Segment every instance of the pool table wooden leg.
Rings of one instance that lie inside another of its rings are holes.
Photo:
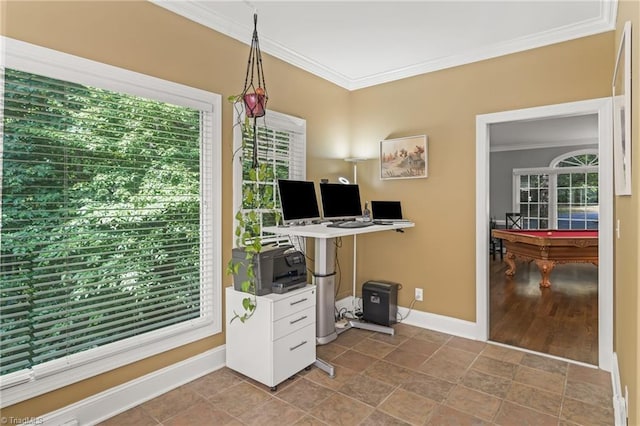
[[[507,251],[504,260],[507,265],[508,265],[508,269],[505,271],[505,275],[510,276],[514,276],[516,271],[515,255],[509,251]]]
[[[551,272],[555,266],[555,262],[550,260],[535,260],[541,275],[541,280],[539,284],[541,288],[542,287],[548,288],[551,284],[549,278]]]

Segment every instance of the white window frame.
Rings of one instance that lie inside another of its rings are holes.
[[[299,135],[296,140],[302,145],[297,148],[296,152],[290,152],[291,162],[295,164],[294,174],[289,176],[289,179],[300,180],[306,180],[306,120],[301,118],[274,111],[267,110],[264,117],[257,120],[257,127],[266,127],[271,130],[278,130],[294,132]],[[242,206],[242,159],[241,155],[242,139],[242,126],[239,124],[235,124],[233,134],[233,150],[234,154],[233,165],[233,209],[232,213],[233,221],[233,230],[237,227],[236,213]],[[244,123],[245,117],[244,111],[239,111],[234,108],[233,123]],[[279,242],[288,241],[288,237],[275,236],[266,238],[265,237],[264,242]],[[234,247],[236,246],[236,242],[234,238]]]
[[[547,203],[548,215],[548,223],[550,228],[553,223],[555,223],[552,218],[555,215],[553,207],[553,199],[555,195],[552,189],[553,185],[552,180],[553,175],[548,173],[549,168],[522,168],[513,170],[513,182],[512,186],[513,198],[512,196],[513,204],[513,209],[512,211],[520,213],[521,211],[520,192],[521,176],[539,175],[537,176],[548,175],[548,187],[549,195]],[[530,216],[522,216],[522,226],[524,227],[525,223],[529,224]],[[540,219],[540,215],[537,218],[539,224]]]
[[[599,166],[581,166],[561,168],[556,166],[562,161],[568,158],[580,155],[591,154],[599,156],[598,149],[582,149],[561,154],[552,160],[548,167],[525,168],[519,168],[513,169],[512,176],[512,207],[514,212],[520,212],[520,175],[543,174],[549,175],[549,198],[548,205],[549,217],[548,222],[550,227],[557,227],[557,174],[564,173],[599,172]]]
[[[0,66],[90,86],[197,109],[201,111],[201,200],[201,283],[201,314],[199,318],[152,332],[35,366],[30,369],[8,374],[0,378],[2,393],[1,407],[5,407],[158,354],[222,332],[221,275],[221,231],[222,227],[221,168],[221,95],[175,83],[1,36],[0,38]],[[3,139],[3,108],[0,108],[0,153]],[[3,99],[4,83],[2,79],[0,87],[0,98]]]

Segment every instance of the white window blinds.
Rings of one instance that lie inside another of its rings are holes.
[[[256,127],[258,150],[258,162],[269,166],[273,180],[259,184],[269,187],[267,192],[273,197],[273,205],[282,213],[277,190],[277,179],[285,179],[304,180],[306,176],[306,120],[273,111],[268,111],[263,119],[258,119]],[[249,201],[242,199],[242,185],[251,185],[255,183],[251,179],[253,139],[248,131],[243,135],[239,125],[235,127],[234,140],[234,152],[239,153],[234,161],[234,204],[236,211],[240,205],[245,213],[252,208]],[[259,214],[261,227],[276,225],[274,211],[267,209],[254,209]],[[272,235],[266,235],[260,231],[264,243],[275,241],[283,237]],[[244,122],[244,117],[240,117],[238,122]],[[244,145],[241,143],[244,136]]]
[[[200,338],[216,332],[214,276],[220,274],[214,251],[217,243],[214,207],[217,191],[210,183],[214,175],[212,112],[194,107],[192,102],[181,105],[6,67],[3,71],[3,118],[0,252],[2,261],[0,267],[0,366],[3,388],[29,382],[115,354],[130,351],[129,361],[187,342],[181,339],[167,345],[167,339],[207,325],[211,329],[198,334]],[[100,368],[84,373],[88,376],[99,373]],[[165,341],[153,350],[150,343]]]

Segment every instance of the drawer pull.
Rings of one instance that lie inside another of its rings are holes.
[[[292,306],[303,302],[307,300],[307,298],[303,298],[303,299],[293,302],[290,302],[291,307]]]
[[[307,316],[305,315],[297,319],[290,321],[290,324],[294,324],[307,318]]]
[[[293,351],[302,346],[306,344],[307,342],[308,341],[304,341],[302,342],[297,345],[293,347],[290,347],[290,351]]]

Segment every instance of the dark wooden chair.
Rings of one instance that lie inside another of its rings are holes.
[[[509,212],[505,213],[505,228],[508,229],[523,229],[523,219],[520,213],[512,212]]]
[[[490,253],[494,261],[496,258],[496,253],[499,253],[500,259],[503,260],[503,243],[502,239],[496,238],[492,236],[492,230],[497,228],[497,224],[495,220],[491,218],[490,223]]]

